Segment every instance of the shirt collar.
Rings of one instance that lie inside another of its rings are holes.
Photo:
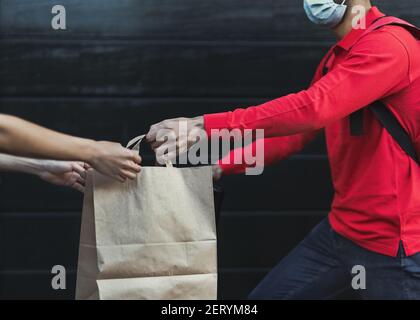
[[[345,37],[338,42],[336,46],[341,48],[347,51],[361,38],[364,33],[366,29],[352,29]],[[373,7],[367,12],[366,17],[366,28],[369,28],[372,24],[374,22],[379,18],[385,16],[377,7]]]

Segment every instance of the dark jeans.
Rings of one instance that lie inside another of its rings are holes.
[[[328,219],[324,219],[321,223],[317,225],[303,241],[276,266],[250,294],[249,299],[332,299],[346,290],[352,290],[364,299],[420,299],[420,253],[407,258],[401,245],[397,257],[391,257],[372,252],[364,249],[336,233],[329,224]],[[355,265],[362,265],[365,269],[366,289],[355,290],[351,280],[359,273],[351,274]]]

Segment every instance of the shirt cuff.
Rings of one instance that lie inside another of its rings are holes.
[[[245,165],[229,163],[228,164],[224,164],[223,165],[222,160],[219,160],[217,164],[218,164],[222,171],[222,175],[229,175],[240,174],[245,172],[246,167]]]
[[[209,114],[204,115],[204,126],[208,137],[211,137],[211,130],[214,129],[230,129],[228,126],[230,116],[230,112],[225,112],[221,113]]]

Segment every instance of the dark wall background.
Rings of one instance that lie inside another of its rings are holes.
[[[0,112],[14,114],[58,130],[87,137],[125,142],[135,135],[146,132],[151,123],[170,117],[196,115],[251,105],[305,88],[309,84],[316,65],[334,40],[326,31],[308,23],[299,0],[61,0],[67,11],[67,31],[53,31],[50,26],[51,8],[58,1],[40,0],[0,0]],[[327,213],[332,192],[323,139],[321,137],[301,153],[266,171],[263,176],[255,177],[238,176],[225,178],[226,199],[219,227],[219,282],[220,298],[244,298],[265,274]],[[32,177],[15,174],[1,174],[0,186],[0,298],[57,298],[74,299],[74,294],[82,196],[70,190],[50,186]],[[416,0],[390,1],[377,1],[383,10],[420,24],[420,3]],[[56,264],[66,265],[68,272],[68,290],[55,292],[50,285],[51,267]]]

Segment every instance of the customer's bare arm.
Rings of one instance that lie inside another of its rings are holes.
[[[123,182],[127,178],[134,178],[140,170],[141,157],[135,152],[124,148],[119,144],[105,141],[99,142],[93,140],[75,137],[50,130],[16,117],[2,114],[0,114],[0,152],[15,155],[27,157],[82,161],[87,163],[100,172]]]
[[[84,191],[86,170],[83,162],[73,161],[50,160],[26,158],[4,154],[0,154],[0,171],[19,172],[34,175],[48,182],[56,185],[70,187],[82,192]]]

